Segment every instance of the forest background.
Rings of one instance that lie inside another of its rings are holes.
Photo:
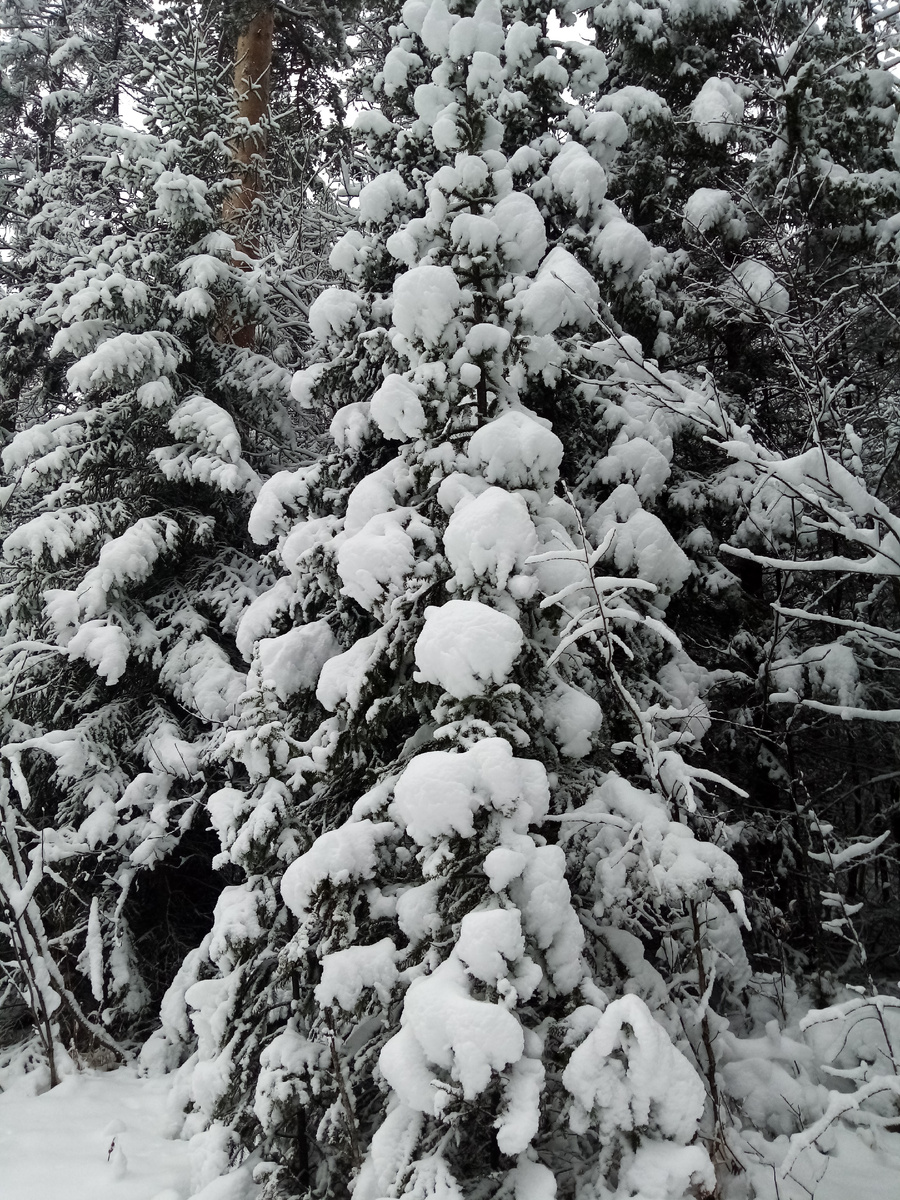
[[[150,1080],[168,1073],[180,1134],[205,1146],[204,1186],[229,1178],[247,1195],[628,1200],[809,1196],[847,1145],[896,1160],[900,1130],[900,764],[900,517],[900,274],[900,5],[779,0],[614,0],[598,5],[411,0],[396,8],[5,0],[0,7],[0,399],[3,446],[0,671],[0,1086],[52,1087],[74,1070],[138,1060]]]

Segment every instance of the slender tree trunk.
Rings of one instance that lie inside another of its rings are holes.
[[[254,228],[255,221],[254,206],[263,191],[263,174],[266,152],[266,134],[260,127],[268,112],[274,33],[274,8],[262,6],[252,17],[238,36],[235,55],[234,84],[238,128],[232,143],[236,185],[229,192],[223,204],[223,225],[234,238],[236,255],[243,266],[244,256],[255,257],[259,251],[259,240]],[[227,329],[229,339],[241,346],[252,346],[256,327],[250,323],[240,327]]]

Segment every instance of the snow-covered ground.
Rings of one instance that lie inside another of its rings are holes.
[[[132,1067],[109,1072],[90,1071],[66,1077],[56,1089],[34,1095],[33,1077],[27,1077],[0,1094],[0,1197],[4,1200],[251,1200],[256,1190],[246,1170],[209,1180],[209,1155],[202,1145],[178,1140],[170,1100],[173,1077],[141,1078]],[[875,1139],[846,1129],[839,1130],[828,1156],[807,1150],[794,1172],[794,1180],[779,1180],[777,1190],[771,1168],[750,1169],[760,1200],[878,1200],[894,1200],[900,1193],[900,1138],[881,1135],[880,1146],[868,1144]],[[745,1192],[745,1178],[725,1188],[728,1195]]]
[[[247,1200],[254,1190],[246,1171],[210,1182],[205,1179],[205,1156],[196,1144],[177,1140],[169,1100],[173,1077],[141,1078],[132,1067],[109,1072],[91,1071],[68,1076],[56,1088],[35,1096],[29,1076],[0,1095],[0,1197],[4,1200],[189,1200]]]

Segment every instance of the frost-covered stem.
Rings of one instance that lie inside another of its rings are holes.
[[[55,1087],[59,1081],[52,1024],[43,993],[32,970],[24,935],[20,922],[16,915],[2,877],[6,872],[9,862],[0,850],[0,910],[4,915],[15,960],[24,983],[24,987],[12,981],[30,1011],[47,1059],[50,1076],[50,1088]]]
[[[327,1010],[328,1019],[332,1024],[326,1034],[328,1040],[333,1073],[338,1087],[342,1105],[347,1123],[351,1154],[354,1167],[358,1169],[361,1165],[363,1160],[360,1146],[355,1114],[347,1087],[343,1069],[337,1049],[336,1040],[333,1026],[331,1011]]]
[[[580,514],[568,488],[564,487],[565,495],[576,517],[584,551],[585,563],[590,587],[595,596],[596,608],[602,623],[602,656],[609,680],[635,725],[640,747],[634,744],[645,771],[656,790],[678,812],[679,806],[678,799],[666,787],[661,776],[657,746],[650,722],[627,686],[614,663],[614,644],[607,610],[594,577],[587,537]]]
[[[34,939],[35,949],[40,943],[42,951],[42,958],[57,994],[69,1010],[76,1023],[114,1054],[119,1061],[124,1062],[128,1057],[123,1047],[100,1026],[86,1015],[75,997],[65,983],[63,976],[51,954],[45,931],[33,900],[23,916],[26,926]]]
[[[856,949],[861,967],[864,971],[868,990],[876,1011],[879,1024],[890,1056],[893,1074],[898,1075],[898,1062],[889,1032],[880,1007],[877,1002],[879,991],[868,964],[868,957],[845,901],[844,895],[838,884],[836,864],[818,817],[814,810],[809,809],[809,817],[820,836],[834,888],[832,895],[836,896],[842,917],[842,928],[846,931],[844,935]]]
[[[699,991],[703,1008],[701,1020],[701,1035],[707,1061],[705,1073],[712,1103],[715,1128],[720,1127],[720,1101],[716,1078],[716,1062],[708,1016],[708,1006],[706,999],[708,985],[702,947],[702,934],[696,900],[689,900],[694,939],[694,952],[697,965]]]
[[[305,1109],[298,1105],[296,1116],[296,1129],[295,1133],[297,1166],[296,1173],[297,1181],[302,1192],[308,1192],[310,1184],[310,1168],[308,1130]],[[291,964],[290,979],[292,1006],[293,1013],[299,1013],[302,999],[300,977],[295,964]],[[297,922],[293,913],[287,910],[289,935],[292,939],[297,932]]]
[[[39,1029],[44,1028],[47,1034],[40,1039],[47,1045],[52,1079],[58,1080],[52,1053],[53,1041],[51,1014],[59,1002],[65,1004],[75,1022],[113,1053],[122,1062],[128,1057],[122,1047],[102,1026],[89,1019],[68,987],[53,957],[38,904],[34,898],[35,885],[46,870],[42,862],[36,872],[27,873],[15,829],[12,810],[7,802],[9,784],[3,778],[3,837],[13,860],[0,848],[0,901],[9,914],[8,922],[18,963],[36,1000],[30,1007]],[[51,1003],[44,993],[45,986],[56,1003]]]
[[[26,913],[19,913],[13,897],[23,890],[16,885],[16,879],[26,875],[11,810],[8,803],[9,787],[7,780],[2,778],[0,798],[3,802],[3,837],[12,859],[12,863],[0,846],[0,908],[4,912],[11,945],[27,994],[17,985],[17,989],[30,1010],[41,1042],[46,1053],[50,1075],[50,1086],[54,1087],[59,1081],[51,1013],[55,1005],[48,1003],[41,980],[41,973],[37,965],[37,949],[25,921]]]

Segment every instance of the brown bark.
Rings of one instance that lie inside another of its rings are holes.
[[[229,190],[223,205],[222,217],[224,228],[234,238],[236,255],[255,257],[259,251],[259,241],[254,229],[254,207],[263,190],[262,174],[266,153],[266,136],[260,125],[268,113],[274,32],[274,8],[262,7],[251,18],[238,37],[235,56],[234,81],[236,112],[239,128],[231,144],[237,186]],[[230,340],[241,346],[252,346],[256,326],[249,324],[237,329],[229,329]]]

